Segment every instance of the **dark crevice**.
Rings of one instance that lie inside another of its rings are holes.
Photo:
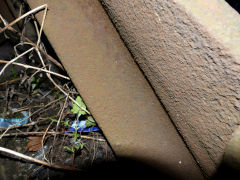
[[[240,13],[240,1],[236,0],[226,0],[227,3],[239,13]]]

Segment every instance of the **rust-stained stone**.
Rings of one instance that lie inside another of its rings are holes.
[[[231,137],[232,133],[240,123],[240,56],[240,16],[223,0],[135,0],[131,1],[127,0],[101,0],[104,6],[126,45],[133,55],[135,60],[140,66],[168,111],[170,116],[176,125],[197,160],[201,166],[208,175],[212,175],[221,161],[226,144]]]
[[[156,96],[132,58],[107,16],[100,3],[96,0],[68,0],[59,2],[59,0],[28,0],[29,4],[33,8],[44,3],[48,3],[49,9],[44,30],[48,38],[80,93],[108,140],[116,154],[119,156],[135,158],[142,160],[162,170],[167,171],[180,179],[203,179],[201,172],[167,115],[160,104]]]

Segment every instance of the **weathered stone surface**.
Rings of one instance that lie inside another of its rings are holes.
[[[223,0],[196,0],[192,1],[186,0],[135,0],[131,1],[127,0],[101,0],[101,1],[120,34],[125,43],[133,55],[136,61],[142,69],[152,85],[154,89],[168,111],[170,116],[176,125],[197,160],[203,169],[208,175],[212,175],[221,161],[225,146],[234,130],[240,124],[240,101],[239,103],[240,81],[240,50],[239,46],[240,42],[240,16]]]
[[[49,11],[44,26],[44,31],[53,47],[94,117],[103,131],[117,156],[122,157],[134,158],[149,163],[162,171],[168,172],[180,179],[203,179],[200,169],[195,162],[173,125],[144,76],[138,68],[103,9],[100,3],[96,0],[68,0],[59,2],[59,0],[28,0],[32,9],[44,3],[48,4]],[[38,13],[38,17],[41,22],[41,17]]]

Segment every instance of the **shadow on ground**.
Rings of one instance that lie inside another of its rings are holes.
[[[240,179],[240,170],[233,168],[225,163],[222,163],[218,168],[215,174],[214,175],[211,179],[212,180],[225,180],[236,179]]]
[[[175,179],[167,173],[168,169],[164,168],[160,171],[144,163],[134,160],[125,158],[121,158],[115,161],[100,163],[93,166],[87,170],[82,172],[75,173],[71,172],[65,172],[64,174],[60,173],[60,174],[55,173],[54,176],[51,176],[51,180],[53,179],[57,179],[59,180],[71,178],[78,179],[95,179],[100,179],[102,178],[106,180],[107,179],[113,179],[117,178],[122,179],[139,179],[137,178],[146,179]]]

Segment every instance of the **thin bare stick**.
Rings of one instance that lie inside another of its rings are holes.
[[[18,56],[11,60],[4,66],[0,72],[0,77],[2,74],[8,66],[21,57],[28,53],[34,49],[36,48],[34,47],[33,47],[28,50],[24,52]]]
[[[64,70],[63,66],[56,60],[49,55],[40,47],[39,49],[41,53],[43,53],[44,56],[47,56],[45,57],[56,65],[63,70]],[[20,37],[21,37],[21,33],[14,29],[15,28],[9,27],[8,29],[14,33],[15,33]],[[32,46],[37,47],[37,45],[28,38],[26,37],[24,37],[26,41],[32,45]],[[1,20],[7,24],[9,23],[0,15]]]
[[[53,92],[53,91],[57,89],[55,88],[54,88],[49,91],[44,95],[39,99],[43,99]]]
[[[41,142],[42,146],[42,150],[44,159],[48,162],[50,161],[46,158],[45,154],[44,145],[44,143],[45,137],[49,129],[53,123],[53,121],[52,121],[47,128],[44,134],[43,135]]]
[[[2,147],[0,147],[0,151],[3,152],[13,155],[24,160],[29,161],[40,164],[46,166],[53,168],[66,170],[75,171],[81,171],[81,169],[73,168],[74,167],[63,166],[51,164],[48,163],[31,157],[15,151]]]
[[[32,17],[35,28],[37,35],[38,37],[40,33],[39,32],[38,25],[33,15],[32,16]]]
[[[17,44],[14,46],[14,51],[16,56],[18,56],[19,55],[17,51],[17,47],[20,45],[23,46],[24,44],[33,46],[34,47],[31,43],[27,42],[23,42],[25,43],[21,42]]]
[[[35,71],[28,79],[29,86],[31,84],[31,81],[33,80],[34,76],[41,71],[40,70]],[[30,86],[29,87],[30,87]]]
[[[22,80],[22,78],[19,78],[15,79],[7,81],[0,83],[0,87],[2,85],[14,83],[14,82]]]
[[[21,4],[20,7],[18,16],[19,18],[22,14],[23,4]]]
[[[47,11],[47,3],[46,5],[43,16],[42,21],[42,22],[38,36],[37,45],[36,43],[37,47],[39,47],[40,39],[41,41],[41,36],[42,32],[46,17]]]
[[[46,9],[47,8],[47,4],[43,4],[45,5],[42,5],[26,13],[19,17],[9,24],[0,30],[0,34],[1,33],[18,22],[29,15],[33,13],[35,13],[43,9]]]
[[[55,127],[56,132],[59,132],[58,131],[59,125],[61,121],[65,107],[66,107],[66,103],[68,102],[69,93],[68,96],[66,98],[62,108],[61,111],[60,115],[57,122],[56,129]],[[52,151],[54,147],[56,142],[57,133],[56,133],[55,132],[52,145],[52,149],[51,149]]]
[[[69,93],[66,97],[65,101],[60,114],[57,124],[56,128],[56,132],[58,132],[58,128],[61,120],[62,118],[63,112],[66,106],[68,99],[69,95]],[[56,137],[55,135],[54,139],[54,141]]]
[[[39,67],[32,66],[25,64],[13,62],[12,64],[20,66],[25,68],[38,70],[44,72],[49,73],[54,75],[65,79],[70,80],[70,78],[66,76],[62,75],[58,73],[56,73],[52,71],[47,70],[42,68],[37,68]],[[5,60],[0,60],[0,63],[6,63],[6,64],[10,62]]]
[[[23,132],[13,133],[5,134],[3,137],[19,136],[30,136],[34,135],[38,136],[46,134],[51,135],[55,135],[55,134],[59,135],[74,136],[71,134],[73,133],[68,131],[66,132],[53,132],[50,131],[46,132]],[[106,142],[106,140],[101,138],[98,138],[90,136],[85,135],[81,135],[80,138],[85,139],[97,141]]]
[[[23,111],[25,111],[31,108],[32,109],[33,108],[37,108],[46,107],[43,105],[35,105],[37,106],[25,107],[27,106],[16,109],[18,110],[13,110],[12,113],[17,113]]]
[[[0,13],[0,18],[4,25],[5,26],[9,25],[8,24],[8,22],[3,18],[1,14]]]

